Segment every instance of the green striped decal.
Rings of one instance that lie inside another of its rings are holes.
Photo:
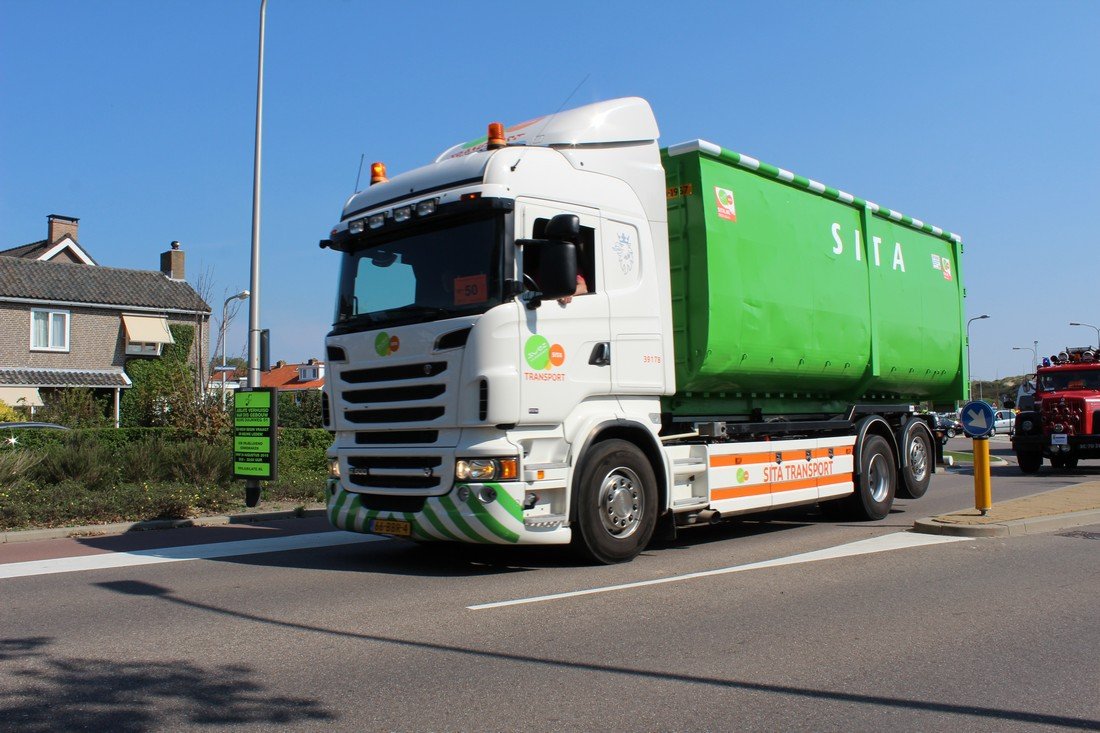
[[[486,507],[471,493],[467,500],[467,505],[471,508],[481,521],[483,525],[496,535],[512,543],[519,541],[519,535],[503,526],[496,518],[492,516]]]
[[[955,234],[871,202],[783,169],[760,161],[752,157],[734,152],[703,140],[697,140],[670,146],[667,152],[671,156],[697,151],[705,155],[730,162],[773,179],[779,180],[826,197],[862,208],[866,208],[879,216],[952,242],[961,243],[961,237]]]
[[[490,484],[497,492],[497,500],[484,505],[472,492],[465,503],[459,503],[450,495],[428,498],[420,512],[395,512],[364,509],[359,494],[345,491],[337,485],[330,483],[327,515],[332,526],[348,531],[370,533],[370,522],[375,518],[403,520],[411,524],[413,539],[487,543],[518,543],[521,537],[519,533],[523,526],[522,509],[519,503],[498,484]]]

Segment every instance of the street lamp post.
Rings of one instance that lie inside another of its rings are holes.
[[[1097,334],[1097,346],[1100,350],[1100,327],[1095,326],[1091,324],[1084,323],[1078,322],[1070,322],[1069,325],[1074,326],[1081,326],[1093,328]]]
[[[224,408],[226,401],[226,367],[227,363],[226,354],[226,340],[227,310],[230,303],[235,300],[246,300],[250,295],[250,290],[244,290],[224,300],[222,318],[220,326],[220,334],[219,341],[221,345],[221,365],[222,369],[221,374],[222,378],[221,393]]]
[[[265,40],[266,0],[260,1],[258,64],[253,188],[250,288],[252,294],[249,305],[249,332],[248,365],[249,385],[252,389],[261,384],[260,357],[260,312],[259,307],[260,285],[260,242],[262,131],[264,51]],[[251,508],[258,504],[261,487],[260,480],[246,477],[245,484],[246,505]]]
[[[969,319],[967,323],[966,336],[967,371],[968,379],[968,387],[972,385],[973,380],[971,375],[970,356],[970,326],[973,321],[991,318],[987,313],[979,316]]]

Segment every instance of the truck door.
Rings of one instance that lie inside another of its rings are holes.
[[[520,334],[523,419],[528,422],[553,423],[564,421],[576,405],[592,397],[608,395],[611,389],[611,362],[608,300],[596,248],[600,238],[600,219],[598,211],[574,205],[518,199],[516,213],[516,238],[538,238],[546,224],[553,216],[564,213],[575,214],[580,218],[582,240],[578,245],[578,272],[584,278],[588,293],[574,295],[567,304],[550,299],[534,310],[525,309]]]

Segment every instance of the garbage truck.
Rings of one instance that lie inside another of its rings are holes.
[[[869,521],[886,517],[896,497],[920,498],[935,472],[933,422],[919,405],[952,404],[966,396],[961,240],[957,234],[702,139],[660,148],[657,122],[645,99],[625,98],[596,103],[506,127],[491,122],[486,136],[447,148],[431,164],[391,177],[381,162],[371,166],[371,185],[347,199],[338,223],[320,244],[341,258],[334,322],[325,342],[328,371],[323,400],[323,424],[334,434],[326,493],[329,521],[339,529],[433,542],[571,546],[597,564],[629,561],[655,536],[780,507],[818,503],[831,514]]]

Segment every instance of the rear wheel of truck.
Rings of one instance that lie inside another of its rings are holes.
[[[611,564],[631,560],[645,548],[653,534],[657,513],[656,479],[648,460],[636,446],[624,440],[613,439],[596,444],[583,462],[574,494],[575,506],[573,529],[573,546],[583,557],[602,564]]]
[[[889,514],[896,493],[897,470],[893,452],[888,441],[881,436],[871,435],[866,438],[860,453],[860,474],[857,478],[855,493],[847,499],[848,515],[857,520],[881,520]]]
[[[914,426],[905,434],[904,453],[907,463],[899,470],[900,480],[897,486],[897,496],[909,499],[918,499],[926,493],[930,483],[935,454],[929,433],[919,426]]]
[[[1038,451],[1022,451],[1017,453],[1018,466],[1023,474],[1033,474],[1038,473],[1042,465],[1043,459],[1042,453]]]

